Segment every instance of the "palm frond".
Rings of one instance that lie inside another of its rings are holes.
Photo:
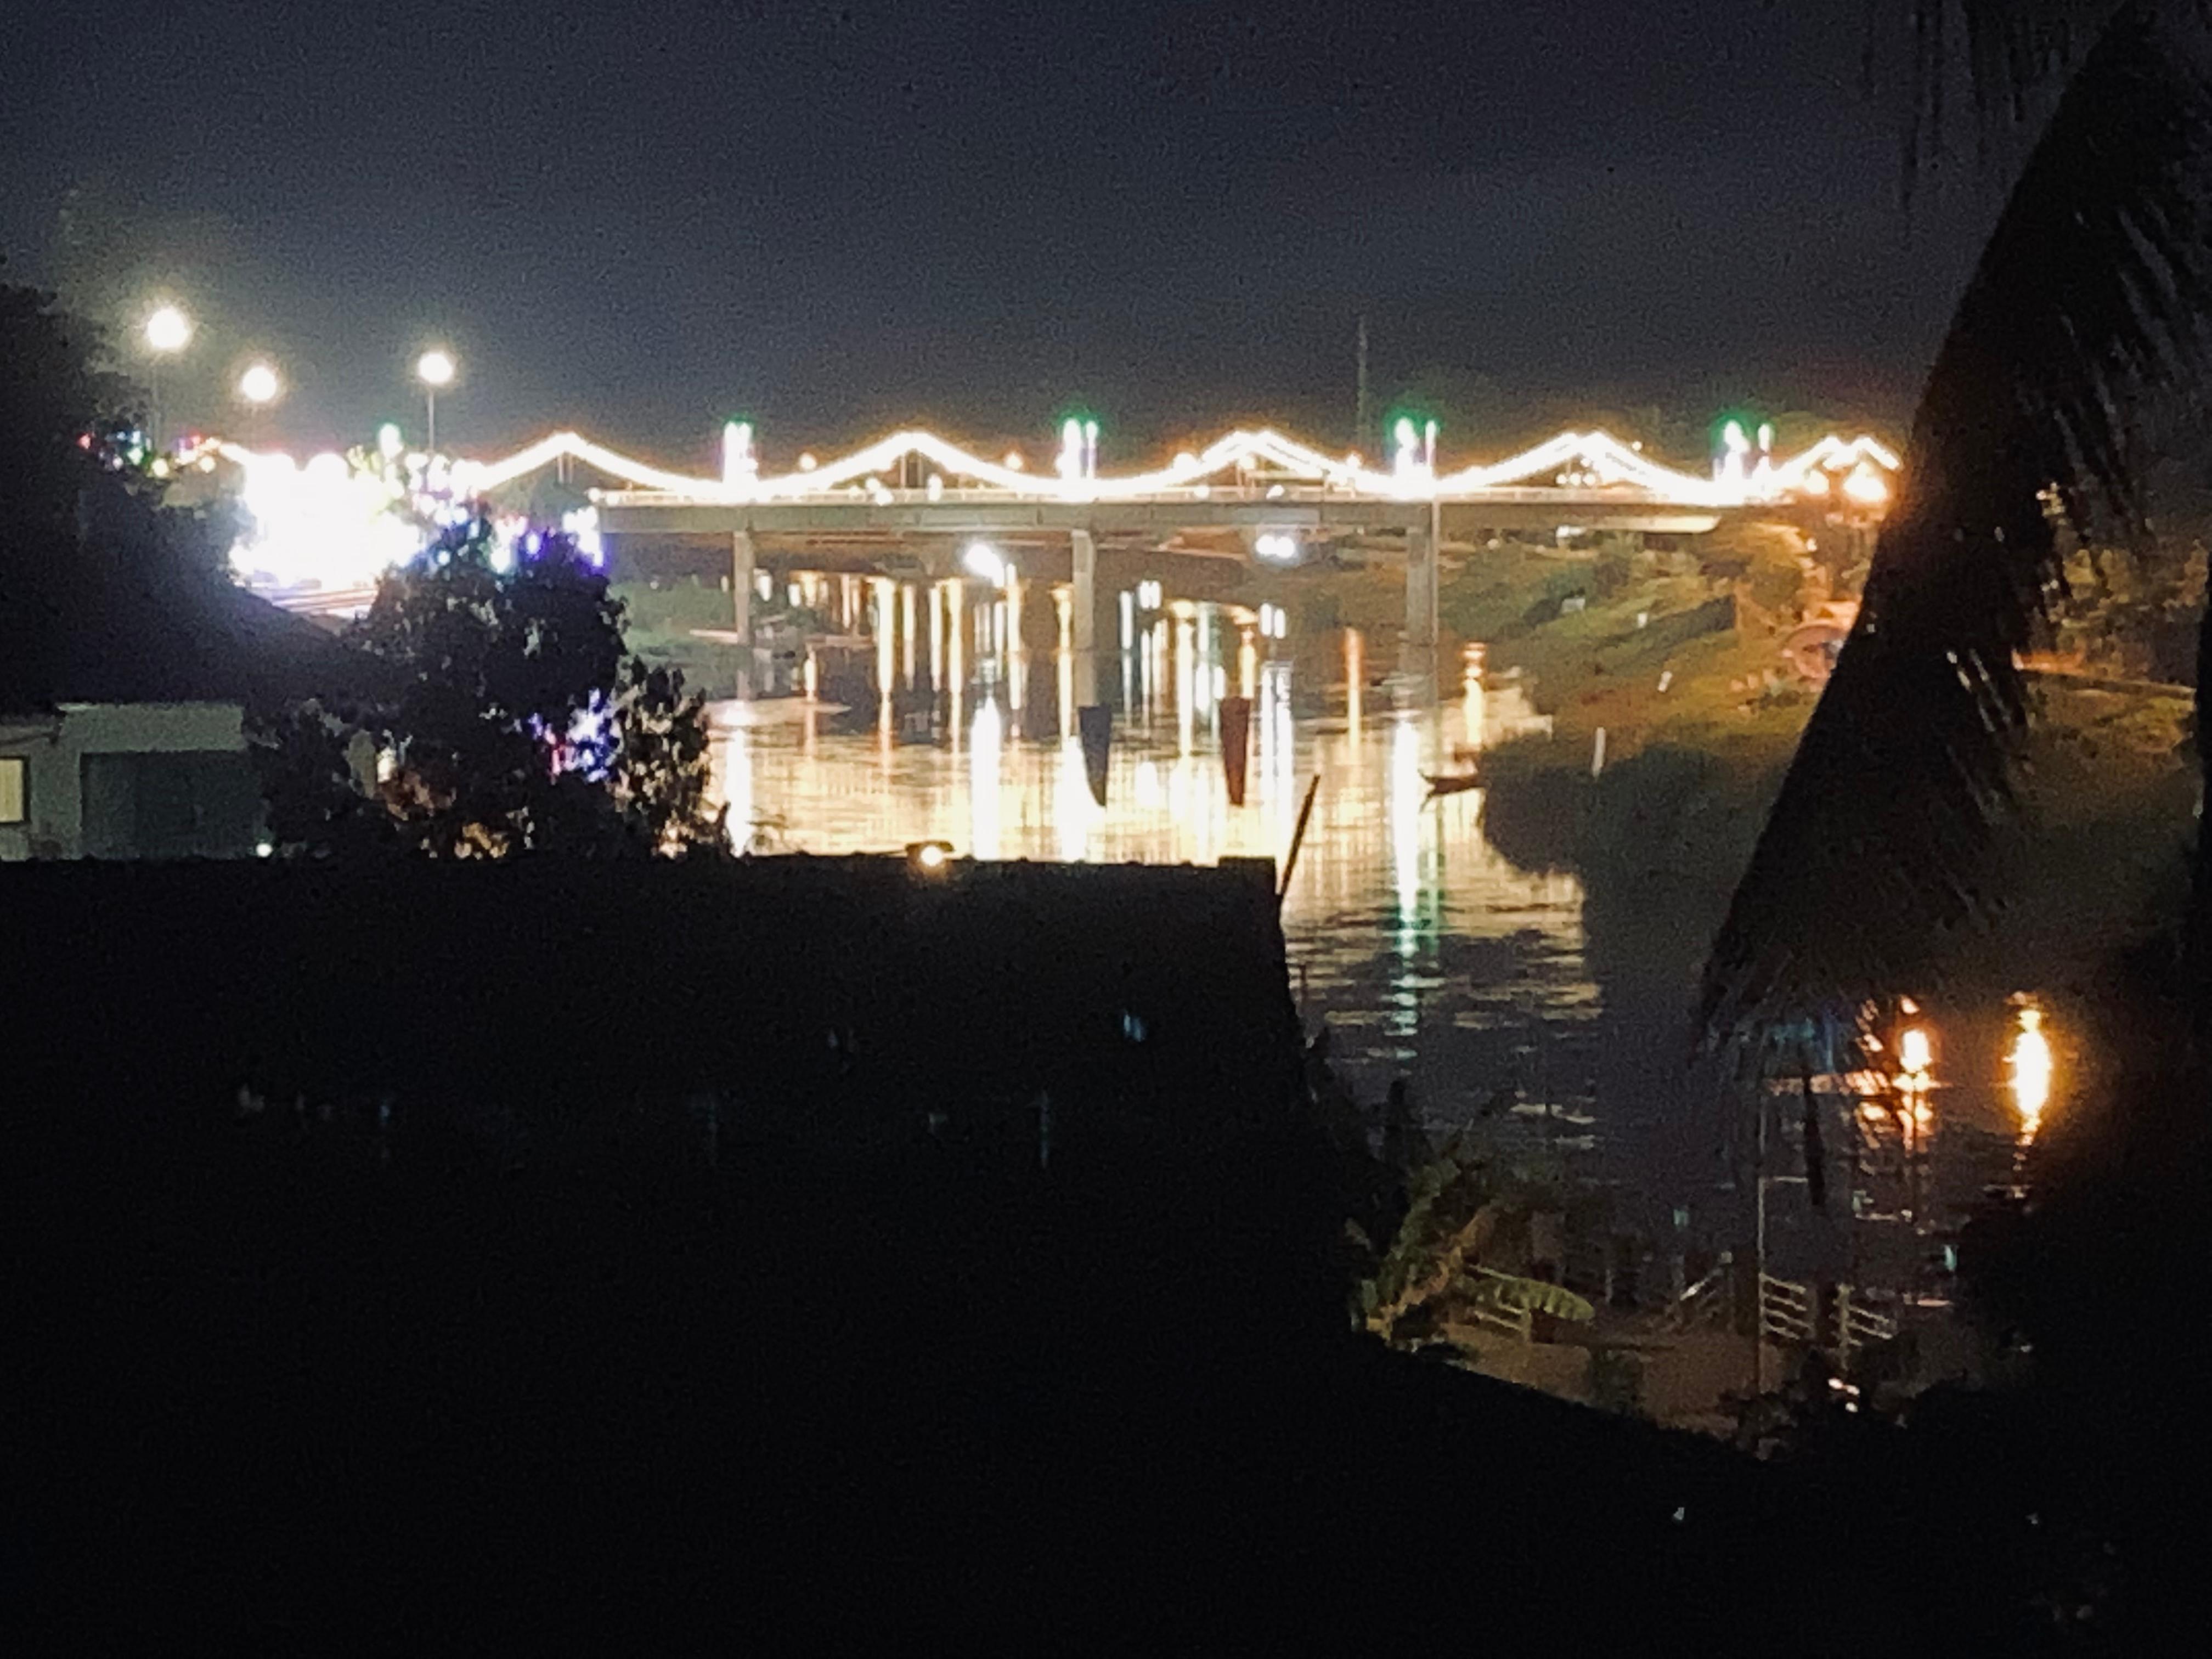
[[[1948,94],[1956,80],[1963,79],[1973,107],[1975,137],[1984,148],[1992,131],[2003,122],[2017,124],[2027,115],[2030,94],[2069,74],[2121,8],[2122,0],[1869,0],[1867,72],[1870,82],[1879,78],[1875,67],[1883,41],[1895,37],[1905,43],[1905,185],[1909,194],[1929,158],[1946,148],[1952,114]]]
[[[1932,368],[1911,434],[1905,483],[1879,539],[1857,623],[1801,744],[1707,965],[1705,1030],[1718,1036],[1753,1018],[1889,990],[1930,967],[1925,947],[1936,932],[1987,918],[1984,870],[1995,823],[2008,810],[2027,705],[2014,654],[2033,643],[2063,587],[2061,527],[2142,534],[2143,493],[2125,437],[2128,410],[2198,373],[2212,308],[2212,246],[2198,198],[2212,109],[2203,5],[2130,0],[2082,61],[2013,190]]]

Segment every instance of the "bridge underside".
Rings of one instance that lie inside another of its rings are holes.
[[[734,642],[750,647],[751,598],[760,542],[816,542],[836,549],[841,564],[878,544],[886,559],[902,554],[937,574],[957,574],[961,540],[985,537],[1025,555],[1044,549],[1055,565],[1063,548],[1072,587],[1073,642],[1080,665],[1096,661],[1095,644],[1115,626],[1097,577],[1102,543],[1139,541],[1154,549],[1183,532],[1212,532],[1232,548],[1201,544],[1174,550],[1194,557],[1240,558],[1260,533],[1288,534],[1305,542],[1376,537],[1402,538],[1407,562],[1405,642],[1410,666],[1433,662],[1440,612],[1438,545],[1443,539],[1478,540],[1500,532],[1577,531],[1699,534],[1716,527],[1723,513],[1578,490],[1508,490],[1480,501],[1280,498],[1246,495],[1127,501],[1007,501],[1002,498],[811,500],[803,502],[732,502],[601,497],[601,528],[612,534],[727,537],[731,551]]]
[[[746,504],[701,502],[629,503],[614,495],[600,503],[602,527],[610,532],[639,534],[840,535],[861,534],[1008,535],[1025,531],[1063,537],[1079,529],[1097,536],[1146,535],[1164,538],[1179,531],[1223,528],[1322,533],[1401,533],[1428,529],[1432,508],[1426,501],[1360,501],[1233,499],[1166,502],[852,501]],[[1717,510],[1670,508],[1645,502],[1504,500],[1436,504],[1446,536],[1489,531],[1553,531],[1565,525],[1584,530],[1698,534],[1712,530],[1723,515]]]

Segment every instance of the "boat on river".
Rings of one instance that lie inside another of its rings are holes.
[[[1438,775],[1421,774],[1427,784],[1431,798],[1465,792],[1479,787],[1482,781],[1480,770],[1460,773]]]

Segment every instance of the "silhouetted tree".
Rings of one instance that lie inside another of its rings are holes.
[[[2030,87],[2063,77],[2063,91],[2012,190],[1933,365],[1912,426],[1902,489],[1880,534],[1860,613],[1736,893],[1707,968],[1704,1017],[1716,1039],[1748,1039],[1799,1014],[1941,980],[1938,935],[1984,924],[1993,907],[1990,854],[1998,826],[2013,811],[2032,708],[2019,656],[2049,636],[2073,545],[2115,545],[2158,558],[2147,501],[2152,459],[2134,428],[2163,402],[2201,394],[2212,304],[2212,228],[2203,210],[2212,128],[2212,9],[2198,0],[1909,0],[1915,46],[1907,174],[1927,156],[1957,51],[1985,112],[2019,116]],[[2033,1364],[2018,1437],[1983,1450],[1950,1492],[1999,1492],[2006,1473],[2056,1476],[2088,1519],[2026,1593],[2078,1630],[2093,1612],[2109,1651],[2166,1650],[2155,1631],[2202,1627],[2204,1589],[2178,1518],[2203,1508],[2185,1446],[2201,1412],[2196,1374],[2166,1333],[2206,1295],[2202,1198],[2207,1161],[2205,1039],[2212,1035],[2212,860],[2200,833],[2197,888],[2179,953],[2152,950],[2109,974],[2093,1041],[2104,1075],[2072,1095],[2034,1149],[2031,1205],[1970,1235],[1968,1284]],[[2212,617],[2199,617],[2196,738],[2200,765],[2209,751]],[[1915,1430],[1915,1453],[1945,1449],[1943,1427]],[[2128,1589],[2108,1598],[2098,1585],[2117,1565]]]
[[[186,508],[168,504],[167,485],[137,435],[138,392],[109,367],[100,331],[58,307],[51,294],[0,283],[0,704],[35,708],[117,676],[118,658],[188,657],[242,619],[223,566],[235,532],[231,507],[219,499]]]
[[[324,856],[380,846],[441,856],[494,856],[550,848],[604,854],[722,847],[722,814],[708,804],[709,767],[702,697],[684,695],[680,675],[624,654],[621,603],[569,538],[527,537],[505,568],[489,524],[479,517],[441,532],[413,562],[388,572],[348,642],[376,664],[392,688],[386,699],[351,710],[313,704],[286,710],[258,723],[271,832],[284,852]]]
[[[1921,112],[1936,104],[1961,16],[1968,70],[1987,108],[2019,112],[2027,88],[2071,70],[2051,116],[2014,185],[1929,374],[1909,441],[1907,473],[1880,536],[1857,622],[1804,737],[1711,957],[1705,1007],[1716,1030],[1796,1006],[1855,1002],[1925,978],[1933,937],[1988,915],[1992,832],[2013,804],[2030,706],[2017,657],[2048,636],[2071,541],[2100,539],[2151,550],[2143,450],[2130,440],[2134,415],[2200,380],[2212,304],[2212,240],[2201,204],[2212,128],[2212,35],[2200,0],[2091,4],[2080,0],[1911,0],[1917,48],[1909,160],[1918,161],[1930,141]]]
[[[0,544],[8,561],[0,570],[13,574],[39,550],[74,538],[79,497],[100,477],[100,461],[85,441],[126,398],[122,384],[98,368],[96,331],[58,309],[52,295],[26,286],[0,285]]]

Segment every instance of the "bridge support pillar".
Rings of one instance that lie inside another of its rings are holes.
[[[732,652],[736,670],[735,696],[742,700],[751,696],[754,662],[752,647],[751,611],[754,592],[756,565],[753,538],[748,531],[732,532],[731,583],[734,641]]]
[[[1073,678],[1073,695],[1079,708],[1098,702],[1097,546],[1094,533],[1088,529],[1071,530],[1072,598],[1071,633],[1074,659]]]
[[[1429,523],[1407,532],[1406,614],[1404,642],[1408,651],[1434,652],[1438,641],[1439,584],[1437,520],[1432,514]]]

